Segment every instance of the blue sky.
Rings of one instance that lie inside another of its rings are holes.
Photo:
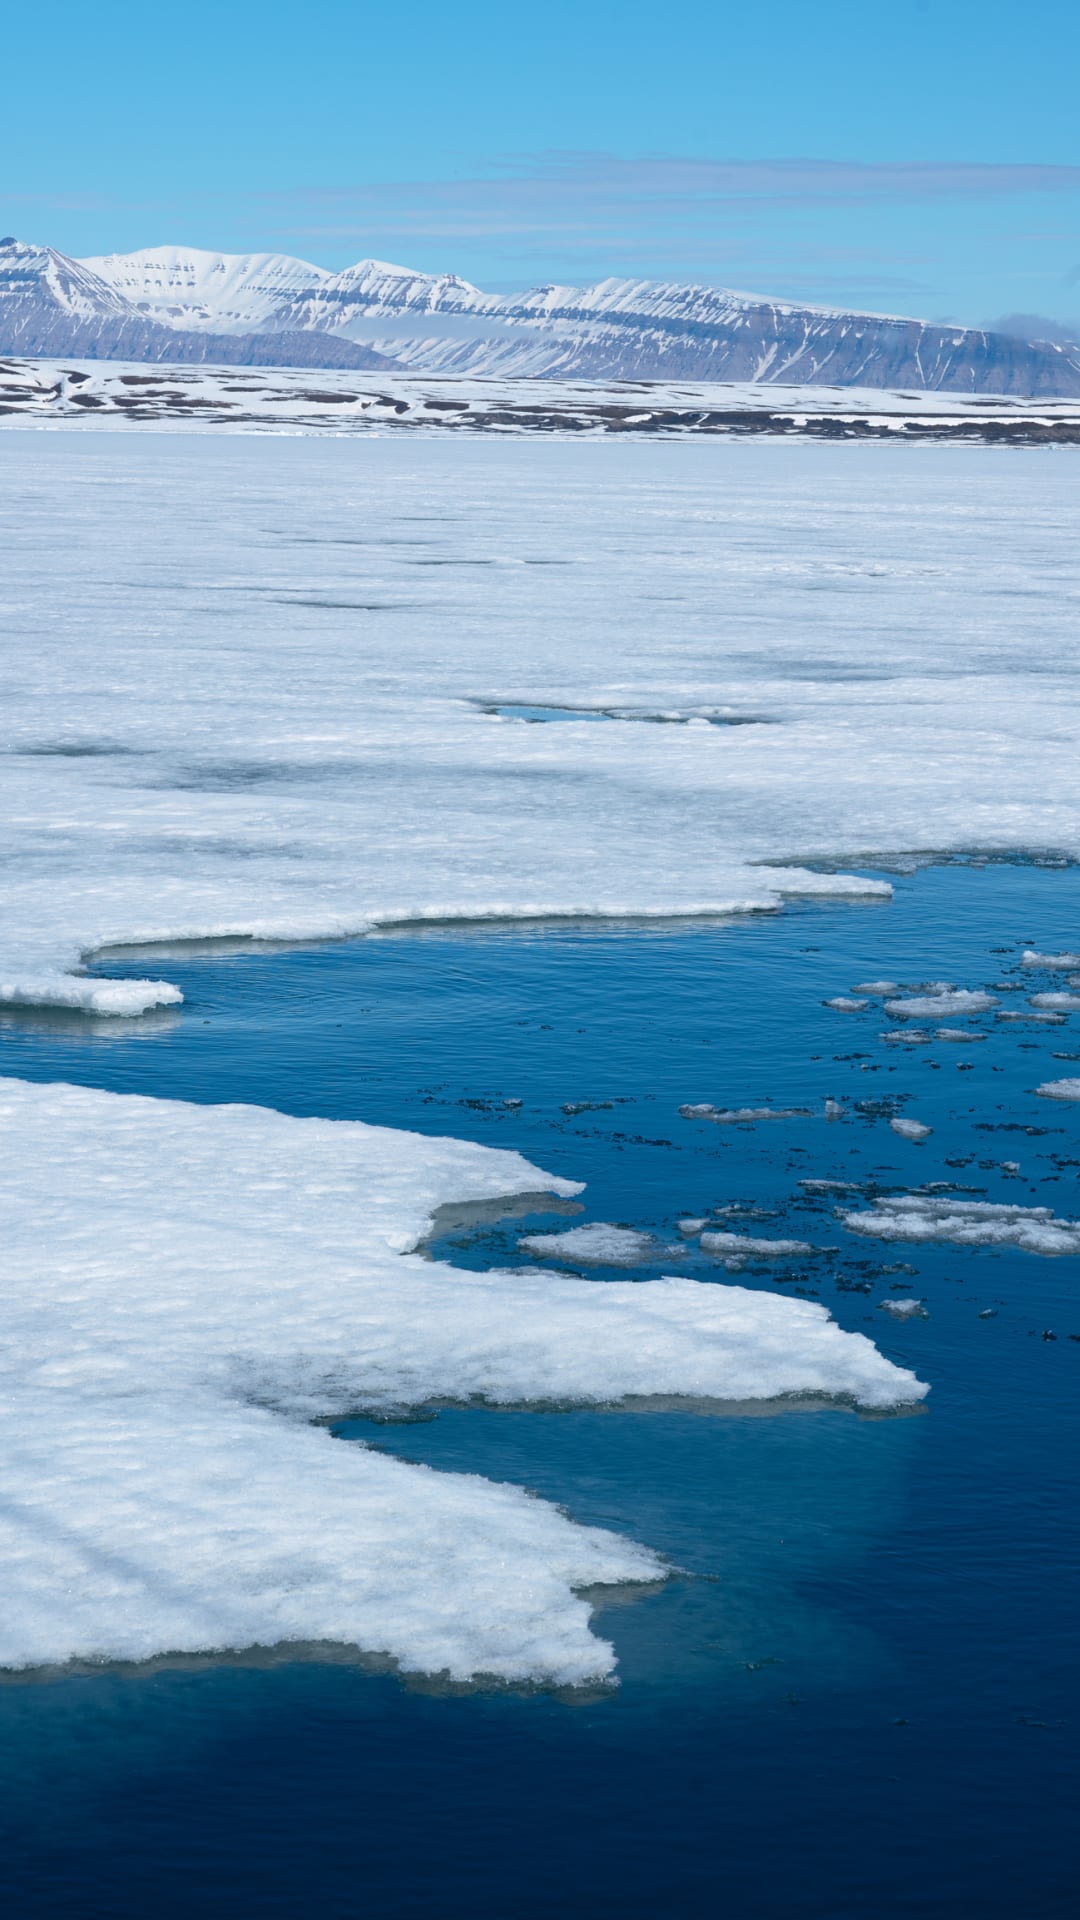
[[[818,301],[976,321],[1014,310],[1080,321],[1080,7],[1075,0],[955,0],[803,4],[686,0],[676,7],[555,0],[529,10],[483,0],[459,9],[420,0],[403,9],[315,0],[303,7],[238,0],[176,7],[56,1],[38,16],[24,6],[4,31],[6,82],[0,140],[0,227],[81,255],[173,241],[230,250],[275,249],[337,267],[367,254],[462,275],[493,288],[624,274],[687,278]]]

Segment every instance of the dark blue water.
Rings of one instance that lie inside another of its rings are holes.
[[[433,1465],[506,1477],[663,1550],[686,1572],[661,1591],[606,1602],[596,1624],[618,1647],[622,1686],[588,1696],[440,1689],[366,1671],[360,1662],[197,1663],[0,1686],[0,1874],[14,1915],[430,1916],[798,1916],[802,1919],[1072,1913],[1078,1888],[1072,1825],[1080,1702],[1076,1647],[1076,1398],[1080,1363],[1078,1263],[989,1250],[907,1249],[850,1237],[798,1179],[825,1176],[901,1187],[949,1179],[978,1193],[1080,1216],[1080,1109],[1036,1098],[1038,1081],[1077,1074],[1080,1027],[970,1022],[989,1037],[973,1047],[885,1045],[881,1012],[844,1016],[820,1005],[863,979],[1060,985],[1019,970],[1020,947],[1077,947],[1080,872],[947,866],[898,879],[891,905],[806,907],[725,927],[426,931],[284,952],[175,955],[150,967],[185,988],[183,1010],[134,1024],[12,1015],[0,1029],[0,1072],[201,1100],[248,1100],[303,1114],[356,1117],[519,1148],[545,1168],[588,1180],[581,1216],[658,1229],[736,1202],[763,1211],[718,1223],[834,1245],[835,1255],[738,1280],[812,1294],[932,1384],[927,1410],[905,1418],[865,1418],[840,1410],[740,1414],[450,1411],[408,1426],[353,1422],[338,1431]],[[475,1265],[517,1260],[522,1221],[450,1226],[438,1250]],[[809,1106],[813,1118],[725,1128],[678,1117],[680,1104]],[[906,1112],[936,1129],[916,1148],[888,1130],[888,1112]],[[899,1324],[879,1304],[910,1295],[929,1316]],[[826,1096],[845,1104],[844,1119],[820,1118]],[[102,970],[146,973],[146,958]]]

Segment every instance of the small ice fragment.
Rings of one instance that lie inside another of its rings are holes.
[[[523,1103],[521,1097],[508,1097],[503,1100],[503,1107],[510,1109],[516,1109],[521,1107]]]
[[[825,1117],[830,1120],[845,1116],[846,1110],[842,1103],[828,1097],[825,1102]]]
[[[827,1000],[822,1003],[831,1009],[846,1012],[854,1012],[864,1010],[869,1002],[864,998],[850,998],[839,996]]]
[[[932,1132],[932,1128],[913,1119],[901,1117],[894,1117],[889,1122],[891,1129],[900,1136],[913,1142],[920,1142],[929,1136]]]
[[[882,1033],[879,1037],[884,1043],[892,1045],[925,1045],[931,1043],[931,1034],[927,1030],[919,1028],[912,1028]]]
[[[994,996],[985,992],[951,988],[941,983],[927,983],[932,990],[924,994],[886,1001],[884,1009],[898,1018],[927,1017],[952,1014],[973,1014],[987,1011],[996,1004]]]
[[[1058,1012],[1046,1009],[1016,1010],[1010,1009],[1006,1010],[998,1009],[996,1016],[998,1020],[1008,1022],[1022,1022],[1026,1021],[1045,1024],[1063,1024],[1065,1016]]]
[[[979,1311],[978,1317],[985,1318],[996,1317],[999,1310],[993,1307],[989,1307]]]
[[[1058,1080],[1042,1083],[1035,1090],[1038,1095],[1063,1101],[1080,1101],[1080,1078],[1064,1078]]]
[[[548,1257],[563,1258],[598,1264],[632,1266],[654,1257],[658,1250],[650,1234],[601,1222],[584,1225],[559,1233],[524,1236],[518,1243],[523,1249]]]
[[[1080,954],[1069,952],[1053,954],[1042,953],[1035,950],[1025,950],[1022,955],[1022,966],[1047,970],[1067,970],[1080,967]]]
[[[987,1036],[985,1034],[970,1030],[945,1027],[941,1027],[935,1030],[934,1037],[937,1041],[967,1044],[984,1041]]]
[[[1051,991],[1031,995],[1029,1003],[1031,1007],[1065,1013],[1069,1013],[1080,1010],[1080,995],[1064,992]]]
[[[676,1222],[677,1231],[687,1237],[693,1237],[702,1231],[707,1224],[707,1218],[683,1218]]]
[[[1056,1218],[1049,1207],[1026,1207],[986,1201],[967,1201],[927,1194],[880,1196],[866,1212],[840,1214],[844,1225],[852,1232],[888,1240],[908,1242],[943,1241],[962,1246],[1010,1246],[1048,1257],[1080,1253],[1080,1222]]]
[[[799,1180],[798,1185],[808,1192],[812,1193],[847,1192],[856,1192],[860,1190],[860,1183],[849,1181],[807,1177]]]
[[[885,996],[897,992],[897,983],[890,980],[876,980],[867,982],[858,983],[851,989],[854,994],[873,996]]]
[[[1019,1174],[1020,1170],[1020,1163],[1012,1160],[1001,1161],[1002,1172],[1010,1176],[1014,1176]]]
[[[897,1318],[907,1319],[917,1317],[928,1317],[927,1310],[921,1300],[911,1299],[900,1299],[898,1300],[886,1300],[879,1303],[879,1309]]]
[[[815,1250],[811,1244],[796,1240],[778,1239],[774,1240],[723,1232],[702,1233],[700,1244],[703,1250],[731,1258],[785,1258],[812,1254]]]
[[[729,1109],[718,1108],[707,1103],[680,1106],[678,1110],[681,1117],[692,1119],[705,1119],[717,1124],[748,1123],[772,1119],[784,1119],[798,1117],[810,1117],[809,1109],[793,1108],[770,1109],[766,1107]]]

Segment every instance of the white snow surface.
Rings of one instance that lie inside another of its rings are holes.
[[[410,1252],[441,1202],[535,1190],[576,1191],[508,1152],[362,1125],[291,1117],[240,1105],[216,1108],[0,1080],[0,1182],[5,1223],[1,1503],[5,1589],[0,1664],[12,1667],[324,1640],[355,1645],[416,1670],[578,1682],[610,1673],[613,1651],[589,1632],[589,1606],[573,1589],[664,1574],[647,1548],[571,1521],[538,1498],[470,1476],[434,1473],[331,1438],[312,1418],[443,1399],[603,1401],[654,1393],[741,1399],[828,1392],[875,1407],[917,1400],[926,1390],[859,1335],[842,1332],[817,1304],[682,1279],[601,1284],[551,1273],[466,1273]]]
[[[877,1198],[870,1210],[840,1215],[847,1229],[867,1236],[906,1242],[944,1241],[961,1246],[1007,1246],[1048,1256],[1080,1253],[1080,1221],[1057,1219],[1049,1208],[1014,1206],[990,1202],[957,1200],[949,1196],[912,1194]]]
[[[1080,562],[1073,526],[1080,471],[1067,453],[823,446],[184,437],[147,433],[0,434],[5,568],[0,594],[6,640],[0,795],[6,829],[0,995],[119,1014],[175,999],[167,975],[142,987],[87,978],[79,959],[103,944],[240,934],[282,939],[355,934],[393,920],[561,915],[666,915],[776,909],[786,896],[888,896],[888,883],[804,864],[876,848],[1049,845],[1080,853],[1076,768],[1077,656],[1070,638]],[[619,719],[528,726],[483,710],[508,702],[663,710],[721,706],[757,721],[698,729]]]
[[[931,1127],[912,1118],[894,1117],[889,1122],[891,1129],[902,1138],[917,1143],[922,1141],[929,1137],[933,1131]]]

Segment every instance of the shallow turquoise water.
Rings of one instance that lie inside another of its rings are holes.
[[[184,986],[185,1008],[138,1024],[10,1015],[0,1029],[0,1072],[199,1100],[245,1099],[297,1112],[367,1119],[518,1147],[545,1168],[589,1181],[580,1217],[652,1228],[670,1243],[675,1220],[734,1203],[770,1209],[759,1230],[830,1243],[834,1257],[738,1275],[739,1283],[808,1291],[932,1384],[925,1412],[874,1420],[840,1409],[745,1413],[449,1410],[409,1426],[348,1422],[338,1432],[422,1461],[513,1480],[663,1550],[682,1571],[665,1589],[606,1603],[597,1625],[619,1649],[621,1687],[588,1696],[439,1690],[368,1671],[359,1662],[207,1665],[63,1677],[0,1687],[2,1872],[18,1915],[284,1914],[672,1916],[716,1907],[737,1916],[1055,1915],[1073,1909],[1076,1875],[1069,1841],[1077,1731],[1075,1414],[1080,1355],[1077,1261],[853,1239],[799,1178],[840,1178],[899,1187],[949,1179],[984,1195],[1080,1215],[1080,1109],[1036,1098],[1038,1081],[1077,1073],[1080,1027],[970,1022],[989,1037],[973,1047],[888,1045],[881,1011],[846,1016],[821,1005],[863,979],[1049,986],[1017,966],[1022,945],[1077,948],[1080,872],[950,865],[899,878],[891,905],[801,907],[725,927],[433,929],[278,953],[256,951],[164,957],[152,969]],[[437,1250],[474,1265],[521,1260],[519,1234],[562,1222],[538,1218],[449,1229]],[[680,1104],[808,1106],[812,1118],[728,1128],[679,1117]],[[902,1110],[935,1128],[919,1147],[889,1131],[883,1111]],[[926,1302],[928,1317],[899,1324],[879,1304],[909,1294]],[[724,1281],[724,1270],[690,1253],[679,1266]],[[827,1096],[845,1105],[845,1118],[821,1118]]]

